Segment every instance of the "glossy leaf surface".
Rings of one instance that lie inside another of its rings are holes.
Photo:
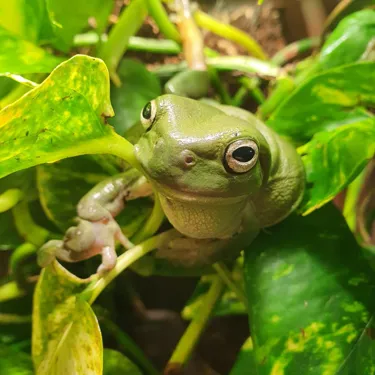
[[[365,52],[370,41],[375,38],[375,10],[365,9],[349,16],[342,20],[325,42],[320,54],[318,62],[320,69],[328,69],[358,61]]]
[[[58,263],[54,262],[42,271],[34,294],[33,313],[33,327],[32,350],[34,365],[37,370],[37,375],[55,374],[102,375],[102,341],[99,326],[96,318],[88,303],[79,298],[78,294],[84,289],[87,283],[71,274]]]
[[[268,125],[279,133],[290,137],[296,141],[307,141],[317,132],[332,129],[356,121],[368,118],[370,115],[364,111],[364,107],[373,107],[375,102],[375,93],[373,89],[375,85],[375,62],[361,62],[339,67],[313,77],[305,82],[285,100],[274,114],[269,118]]]
[[[373,295],[375,284],[374,275],[340,213],[333,206],[329,205],[305,217],[293,215],[278,225],[259,236],[246,252],[245,263],[245,281],[250,305],[249,318],[253,341],[257,374],[310,375],[369,374],[372,372],[357,372],[356,368],[371,366],[374,341],[368,337],[375,306]]]
[[[114,114],[110,104],[108,72],[105,65],[101,60],[81,55],[77,55],[58,66],[54,72],[40,85],[29,92],[19,100],[0,111],[0,142],[2,146],[0,153],[0,178],[13,172],[43,163],[56,161],[60,159],[83,154],[110,153],[116,143],[126,143],[123,139],[116,135],[111,127],[104,124],[104,118]]]
[[[341,191],[353,181],[375,154],[375,117],[366,120],[343,126],[333,130],[318,133],[306,144],[299,149],[305,166],[307,182],[307,188],[305,192],[304,200],[299,210],[305,214],[311,213],[309,212],[320,207],[332,199]]]

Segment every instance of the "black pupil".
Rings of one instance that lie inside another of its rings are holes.
[[[236,160],[243,163],[248,162],[253,159],[254,155],[255,157],[255,153],[254,149],[248,146],[238,147],[232,154],[232,157]]]
[[[150,101],[149,103],[147,103],[143,109],[142,113],[142,117],[147,120],[149,120],[151,117],[152,109]]]

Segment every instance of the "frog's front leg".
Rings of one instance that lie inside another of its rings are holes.
[[[78,218],[78,225],[68,229],[63,240],[59,241],[54,240],[47,243],[39,250],[38,257],[39,264],[43,267],[47,265],[56,257],[64,261],[71,262],[77,262],[91,257],[98,254],[102,254],[102,262],[98,269],[99,274],[111,269],[115,266],[117,258],[115,247],[116,239],[126,248],[132,247],[132,243],[126,238],[114,218],[125,207],[126,201],[151,194],[151,187],[142,174],[135,170],[130,170],[119,175],[110,178],[98,184],[83,197],[78,204],[77,208]]]

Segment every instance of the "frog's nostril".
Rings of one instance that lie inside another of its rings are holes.
[[[181,154],[181,158],[183,163],[183,166],[189,168],[195,165],[196,163],[196,159],[195,154],[188,150],[184,150]]]

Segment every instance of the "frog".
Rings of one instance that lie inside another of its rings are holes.
[[[56,258],[68,262],[77,262],[101,253],[102,261],[97,271],[101,275],[114,267],[117,259],[116,246],[118,242],[128,250],[135,245],[122,232],[115,218],[126,206],[127,201],[157,194],[166,217],[173,228],[171,236],[167,236],[154,252],[153,256],[178,266],[188,268],[210,265],[216,262],[233,260],[245,249],[249,250],[251,244],[261,231],[278,223],[291,214],[299,205],[305,189],[305,172],[301,159],[293,145],[262,122],[253,114],[241,108],[169,94],[164,94],[146,104],[140,113],[140,123],[143,128],[142,136],[134,143],[134,153],[140,168],[131,168],[99,183],[80,200],[77,206],[77,225],[68,229],[63,240],[51,240],[40,249],[38,259],[43,268]]]

